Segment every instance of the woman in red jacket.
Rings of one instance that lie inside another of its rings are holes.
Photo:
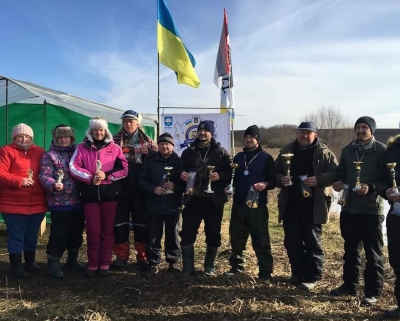
[[[38,235],[38,231],[45,214],[48,209],[46,200],[45,191],[39,182],[38,177],[41,159],[45,149],[33,144],[33,132],[32,128],[22,123],[15,126],[12,130],[12,143],[0,149],[0,211],[6,224],[7,230],[7,245],[12,272],[10,273],[16,277],[22,279],[27,277],[26,272],[37,273],[41,270],[35,263],[35,256],[37,245]],[[22,269],[22,251],[24,253],[25,265]]]

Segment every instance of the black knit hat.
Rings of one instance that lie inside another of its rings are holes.
[[[213,137],[215,133],[215,129],[214,122],[211,120],[203,120],[199,123],[197,131],[198,130],[199,132],[202,129],[204,129],[210,132]]]
[[[246,135],[250,135],[253,136],[259,143],[260,137],[260,131],[258,127],[259,126],[253,125],[247,128],[244,133],[244,137],[248,136]]]
[[[373,134],[376,128],[376,124],[375,119],[369,116],[362,116],[355,122],[354,129],[358,124],[363,123],[367,124],[370,129],[372,134]]]
[[[167,142],[173,145],[174,147],[174,141],[172,135],[166,132],[162,134],[158,137],[157,143],[159,144],[163,142]]]

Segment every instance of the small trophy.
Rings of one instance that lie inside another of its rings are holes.
[[[209,181],[207,190],[204,190],[204,192],[209,193],[214,193],[214,192],[211,188],[211,179],[209,178]],[[215,166],[212,166],[208,165],[207,168],[209,172],[209,177],[213,171],[215,168]]]
[[[397,164],[396,162],[391,162],[393,163],[388,163],[386,164],[387,166],[390,170],[390,174],[392,179],[393,185],[392,190],[393,190],[391,194],[390,192],[390,196],[396,196],[400,195],[400,193],[397,187],[396,179],[395,178],[396,174],[395,173],[395,169],[394,169]]]
[[[231,163],[230,166],[232,170],[231,182],[227,191],[228,194],[232,194],[233,192],[233,182],[235,174],[235,170],[239,167],[239,164],[235,163]]]
[[[356,191],[357,191],[361,189],[362,187],[360,182],[361,166],[364,163],[360,161],[354,161],[353,163],[355,164],[356,170],[356,184],[354,188],[351,190]]]
[[[173,167],[169,166],[168,166],[164,167],[164,168],[167,173],[166,176],[167,174],[167,182],[170,182],[171,171],[173,170]],[[168,194],[175,193],[171,190],[168,190],[167,189],[166,194]]]
[[[62,183],[62,179],[64,178],[64,174],[62,170],[60,170],[62,169],[58,170],[58,177],[56,183],[58,184]]]
[[[27,174],[29,179],[33,179],[33,173],[34,175],[33,170],[29,169],[28,169]]]
[[[288,154],[282,154],[282,156],[286,162],[287,168],[287,177],[291,178],[290,174],[291,160],[293,158],[294,154],[290,153],[286,153]],[[291,181],[287,184],[285,184],[285,186],[289,186],[293,185],[293,182]]]
[[[96,172],[100,171],[102,167],[102,164],[100,160],[96,160]]]

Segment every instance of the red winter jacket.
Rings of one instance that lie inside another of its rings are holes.
[[[0,148],[0,212],[8,214],[26,214],[28,215],[47,212],[48,208],[46,200],[46,193],[39,181],[38,176],[40,169],[40,164],[44,149],[34,144],[26,151],[14,143],[8,145]],[[33,186],[21,187],[22,179],[27,178],[29,169],[33,170],[33,178],[34,182]]]

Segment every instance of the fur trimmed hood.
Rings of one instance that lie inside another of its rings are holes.
[[[392,148],[396,146],[396,145],[400,145],[400,134],[398,134],[398,135],[390,137],[389,138],[387,143],[387,147],[390,148]]]

